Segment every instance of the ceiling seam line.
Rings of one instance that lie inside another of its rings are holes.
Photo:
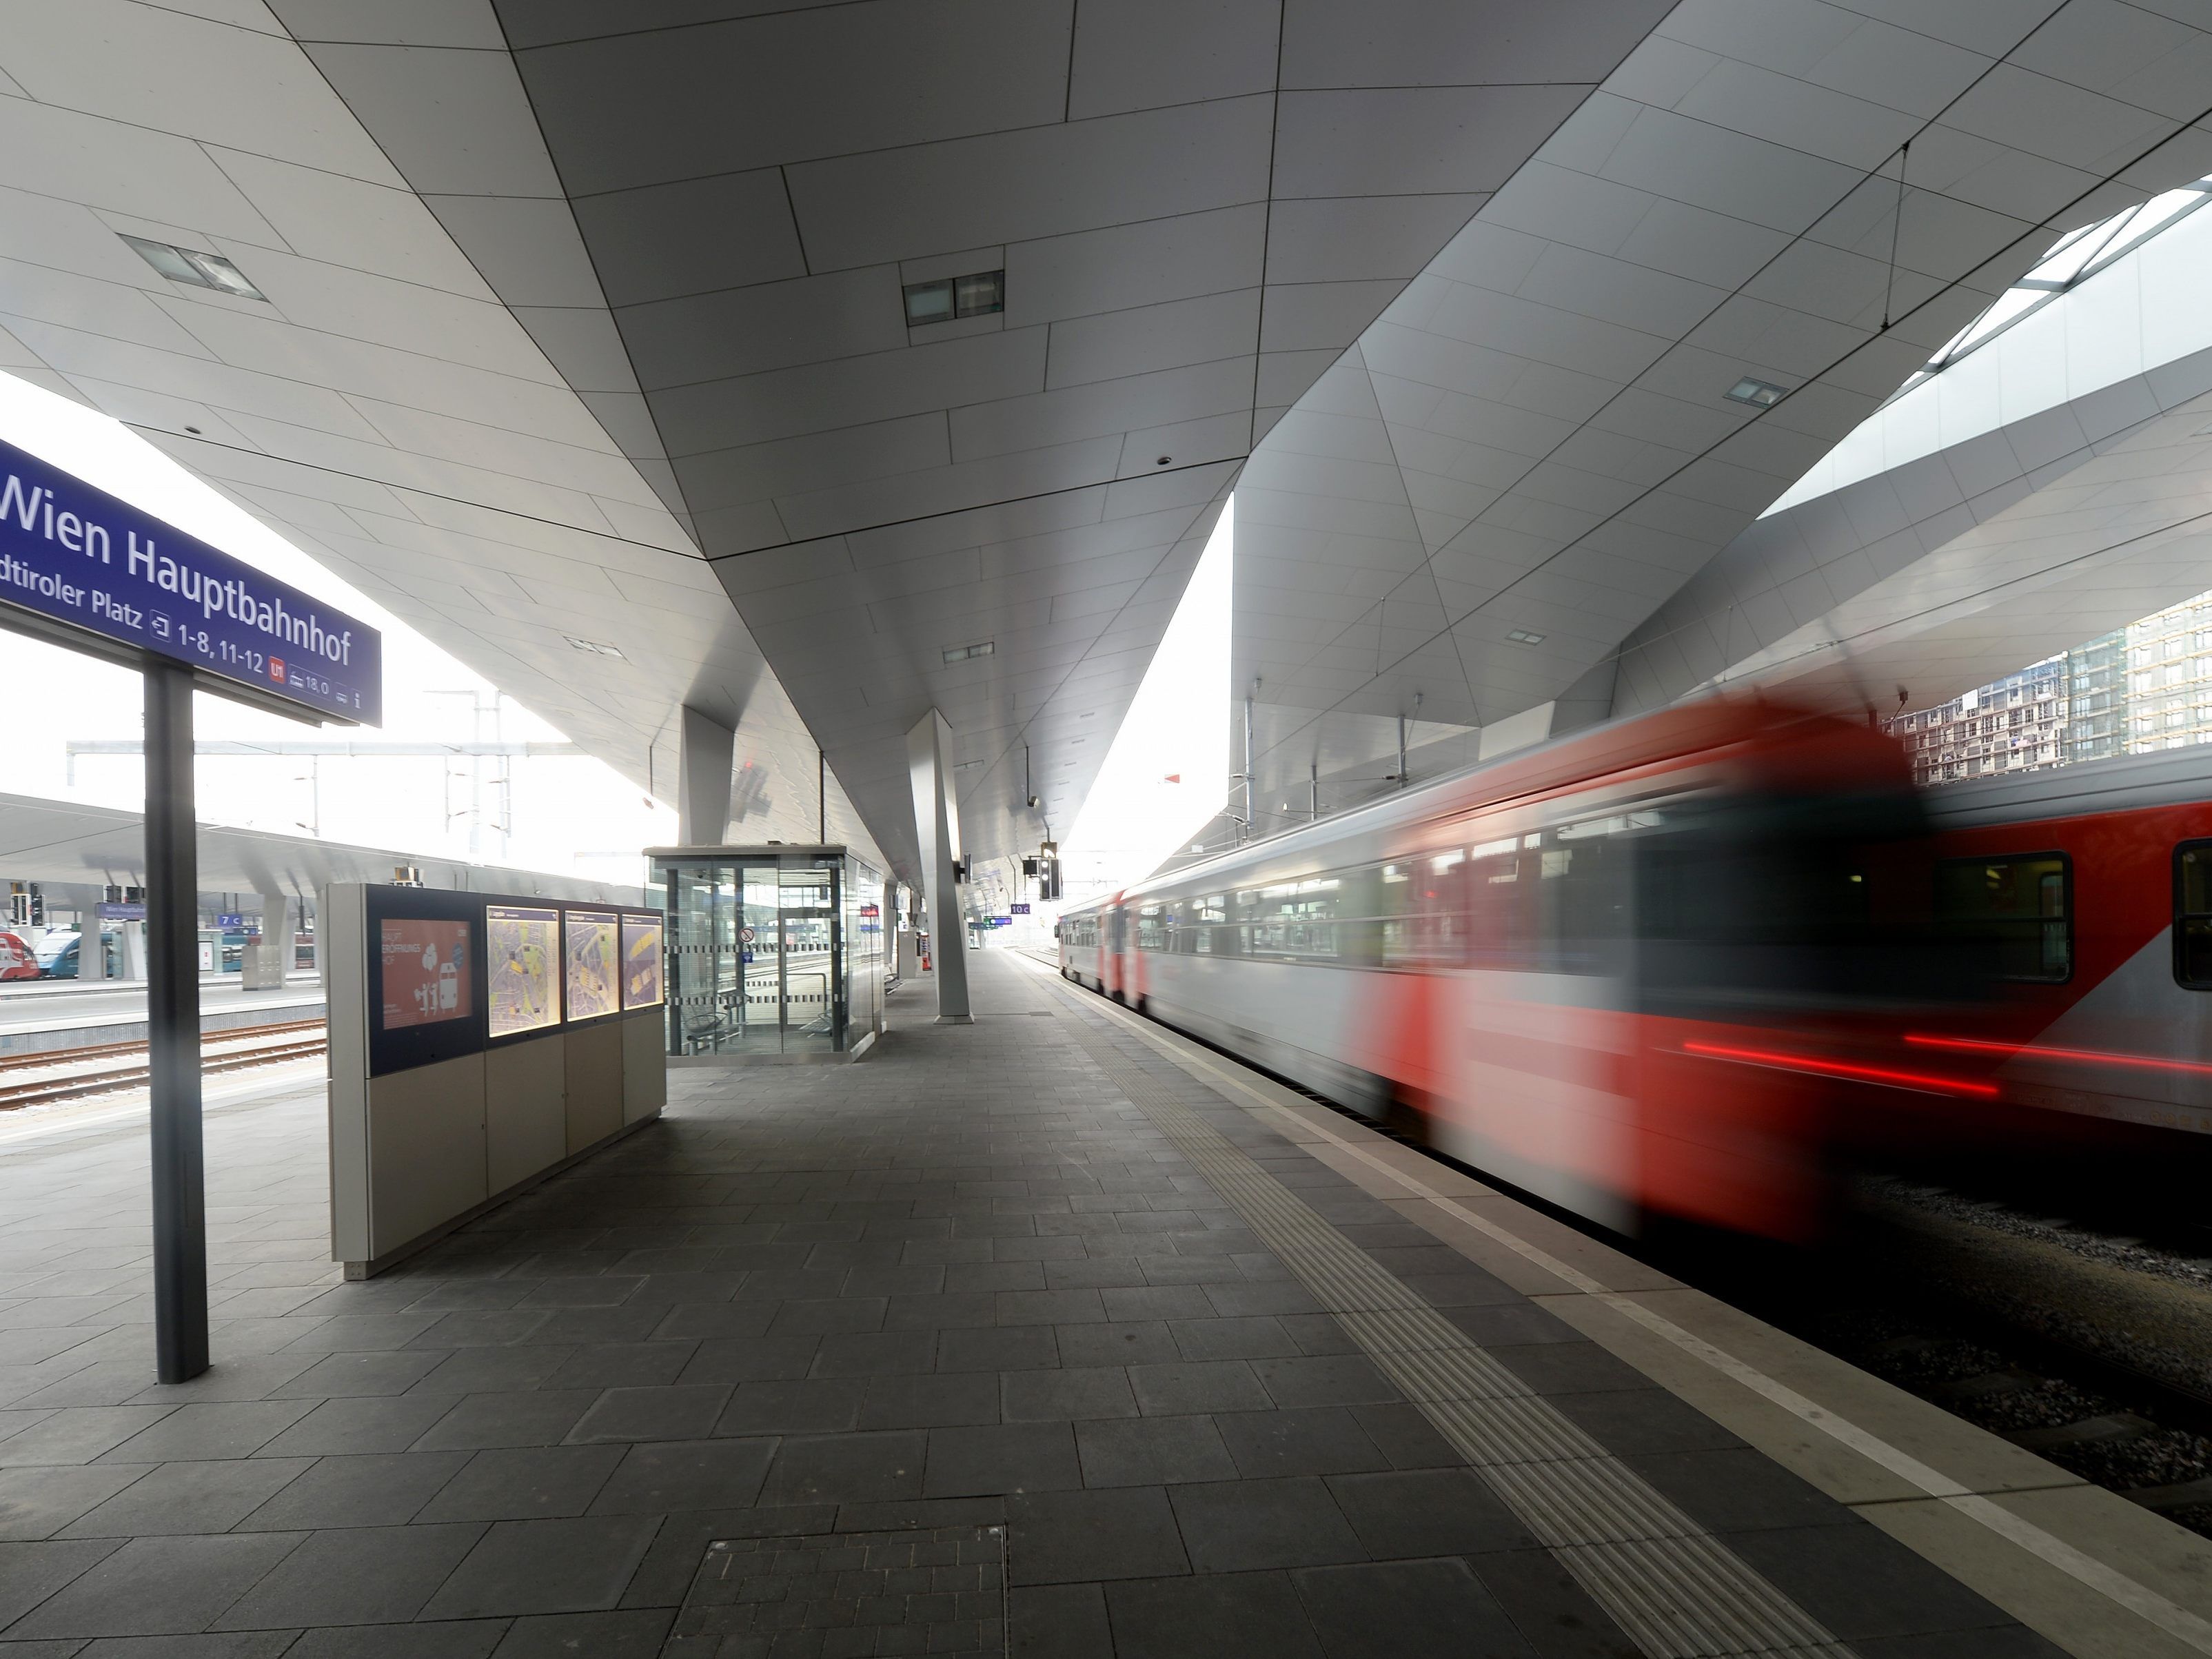
[[[125,420],[119,424],[172,440],[183,436],[185,441],[231,453],[416,495],[491,514],[645,550],[667,556],[710,562],[707,555],[670,549],[626,537],[612,530],[598,530],[406,483],[398,483],[334,466],[216,441],[205,436],[195,437],[172,433],[145,422]],[[523,482],[536,483],[514,475],[501,474]],[[425,522],[425,528],[442,529]],[[394,449],[394,454],[411,453]]]

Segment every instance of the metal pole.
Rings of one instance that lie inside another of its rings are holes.
[[[1397,764],[1396,781],[1401,789],[1407,787],[1408,781],[1407,771],[1407,718],[1401,713],[1397,718]]]
[[[1253,684],[1253,693],[1244,700],[1243,711],[1244,762],[1243,775],[1243,819],[1239,841],[1250,838],[1255,828],[1254,811],[1254,702],[1261,683],[1256,678]]]
[[[159,1381],[177,1384],[203,1373],[209,1366],[206,1240],[199,1035],[199,992],[191,678],[182,667],[155,662],[144,671],[146,913],[155,1340]]]
[[[1311,820],[1317,823],[1320,814],[1318,788],[1318,769],[1317,762],[1314,762],[1310,767],[1310,811]]]

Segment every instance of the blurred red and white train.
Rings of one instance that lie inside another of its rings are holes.
[[[1790,1239],[1818,1231],[1837,1159],[2002,1136],[2012,1145],[2058,1142],[2096,1122],[2212,1131],[2212,815],[2204,759],[2184,750],[1916,793],[1899,745],[1868,726],[1731,696],[1593,728],[1172,872],[1061,918],[1062,973],[1347,1106],[1403,1117],[1443,1152],[1625,1231],[1663,1216]]]

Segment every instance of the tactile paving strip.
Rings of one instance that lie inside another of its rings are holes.
[[[1007,1649],[1006,1535],[1002,1526],[963,1527],[716,1540],[708,1546],[662,1650],[663,1659],[862,1659],[881,1655],[986,1655],[1002,1659]]]
[[[1099,1036],[1079,1016],[1061,1021],[1108,1075],[1317,1298],[1549,1551],[1652,1659],[1718,1659],[1738,1655],[1798,1655],[1843,1659],[1851,1651],[1816,1620],[1485,1351]]]

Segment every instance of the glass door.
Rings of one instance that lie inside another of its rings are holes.
[[[778,997],[783,1052],[833,1051],[838,1047],[840,999],[834,982],[833,926],[836,914],[835,873],[830,868],[819,866],[784,869],[779,872]]]

